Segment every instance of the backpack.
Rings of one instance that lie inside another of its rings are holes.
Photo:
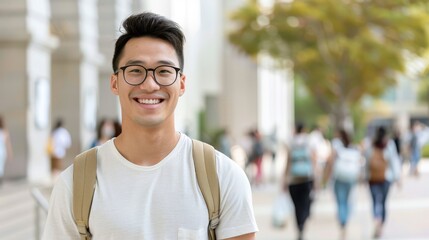
[[[296,145],[291,148],[291,175],[294,177],[311,177],[311,176],[313,172],[313,168],[310,154],[309,147],[305,144],[301,145]]]
[[[375,148],[373,148],[372,151],[371,156],[369,160],[369,181],[374,182],[384,182],[386,178],[385,177],[385,172],[387,168],[387,162],[384,157],[384,153],[383,149]]]
[[[91,240],[92,238],[89,227],[89,218],[96,181],[97,155],[97,149],[93,148],[78,155],[74,160],[73,179],[73,211],[76,224],[82,240]],[[210,240],[216,240],[215,230],[219,222],[219,214],[220,198],[219,183],[216,168],[216,164],[215,151],[213,147],[205,143],[192,139],[192,152],[198,185],[202,193],[208,209],[209,217],[208,235]]]
[[[344,147],[337,150],[337,157],[334,164],[334,170],[333,175],[335,179],[345,182],[352,183],[356,182],[359,178],[361,171],[361,154],[359,150],[352,148],[348,148]]]

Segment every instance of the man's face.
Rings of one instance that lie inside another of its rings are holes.
[[[185,75],[179,73],[176,80],[171,86],[159,86],[153,78],[153,72],[150,71],[144,82],[137,86],[133,86],[126,83],[124,79],[123,70],[119,70],[118,74],[112,74],[111,79],[111,89],[114,94],[119,96],[122,113],[122,120],[124,124],[136,124],[145,127],[174,126],[174,112],[179,97],[185,92]],[[167,65],[179,67],[179,61],[175,50],[172,45],[165,41],[160,39],[148,37],[132,38],[126,44],[120,56],[119,64],[118,68],[132,64],[137,64],[143,66],[148,69],[152,69],[162,65]]]

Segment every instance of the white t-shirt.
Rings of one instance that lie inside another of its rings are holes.
[[[66,149],[68,149],[71,145],[71,138],[70,134],[65,128],[61,127],[54,131],[52,135],[53,147],[54,155],[59,158],[64,158],[66,154]]]
[[[129,240],[136,239],[191,239],[202,240],[207,239],[208,213],[206,204],[198,186],[192,156],[192,142],[190,138],[182,133],[179,142],[169,155],[156,165],[150,166],[140,166],[127,161],[117,150],[112,139],[98,148],[97,181],[89,222],[93,240],[124,239]],[[220,152],[216,152],[218,174],[221,194],[220,217],[220,222],[216,230],[217,238],[222,239],[241,235],[258,231],[253,211],[251,189],[247,177],[239,166]],[[69,166],[60,176],[52,192],[49,211],[43,236],[44,240],[63,239],[79,239],[79,234],[72,215],[72,184],[73,166]]]

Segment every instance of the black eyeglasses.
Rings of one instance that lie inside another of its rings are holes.
[[[181,69],[179,68],[167,65],[161,65],[154,68],[150,68],[148,69],[143,66],[139,65],[128,65],[118,68],[123,71],[123,75],[124,79],[129,85],[136,86],[142,84],[146,79],[150,71],[154,72],[153,73],[153,77],[156,83],[161,86],[169,86],[173,84],[176,80],[179,73]],[[118,74],[119,70],[114,73]]]

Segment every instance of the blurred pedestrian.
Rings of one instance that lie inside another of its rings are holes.
[[[276,177],[275,171],[276,159],[278,149],[278,145],[277,134],[276,128],[273,128],[273,129],[269,135],[263,137],[263,145],[264,151],[271,159],[271,166],[270,173],[271,181],[274,182]]]
[[[338,220],[341,228],[340,239],[346,239],[346,226],[350,215],[351,209],[350,196],[353,188],[361,176],[362,156],[361,152],[357,147],[352,145],[350,136],[344,129],[340,129],[336,134],[336,136],[332,141],[332,154],[327,163],[326,174],[324,178],[325,185],[330,176],[334,182],[334,192],[337,205]]]
[[[305,133],[304,125],[301,123],[296,123],[295,133],[290,143],[286,147],[288,154],[284,182],[284,189],[289,191],[292,201],[295,207],[295,214],[299,240],[303,239],[304,228],[306,221],[310,215],[310,208],[313,196],[314,180],[314,173],[315,163],[314,152],[309,143],[309,139],[308,134]]]
[[[51,146],[48,146],[48,153],[50,154],[51,166],[51,173],[54,180],[55,180],[57,175],[63,170],[63,160],[66,155],[66,150],[71,147],[71,137],[69,132],[63,125],[63,119],[57,119],[56,121],[49,140],[51,142],[47,143]]]
[[[101,119],[99,123],[98,122],[96,137],[91,144],[90,148],[101,145],[109,140],[114,137],[116,137],[119,135],[115,126],[115,121],[112,120],[107,118],[102,118],[104,119]]]
[[[409,144],[410,158],[410,174],[416,176],[420,175],[419,174],[418,164],[419,164],[421,157],[421,150],[424,144],[425,145],[429,140],[429,127],[425,125],[420,122],[416,121],[411,126],[411,136]]]
[[[372,142],[372,145],[365,151],[367,174],[373,205],[374,227],[374,237],[379,238],[382,233],[382,229],[385,222],[387,213],[386,204],[389,189],[392,183],[397,181],[400,185],[400,162],[394,142],[388,138],[386,129],[383,127],[379,127],[376,132]]]
[[[13,159],[13,153],[12,146],[9,133],[5,126],[5,124],[2,116],[0,116],[0,186],[3,182],[4,173],[6,161],[9,160]]]
[[[262,168],[262,164],[264,152],[263,144],[262,139],[260,132],[256,129],[252,131],[249,134],[252,140],[251,151],[248,161],[248,165],[253,163],[256,167],[256,174],[254,178],[252,179],[252,183],[256,185],[260,185],[262,182],[263,175]]]
[[[399,157],[401,158],[401,162],[402,164],[402,159],[401,157],[402,153],[402,143],[401,136],[400,132],[398,128],[395,128],[393,132],[392,140],[394,141],[396,150]]]
[[[221,130],[219,140],[219,150],[228,157],[231,158],[231,152],[232,142],[231,137],[229,133],[228,129],[225,128]]]

